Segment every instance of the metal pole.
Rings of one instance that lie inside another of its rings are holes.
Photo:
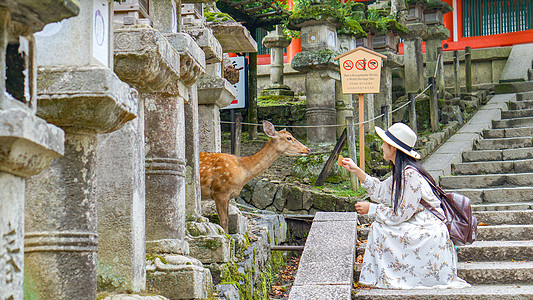
[[[346,119],[347,138],[349,154],[351,159],[357,162],[356,151],[355,134],[354,121],[352,116],[347,116]],[[358,178],[354,174],[350,172],[350,181],[352,190],[356,190],[359,184],[358,182]]]
[[[364,119],[364,94],[359,94],[359,99],[358,103],[359,107],[359,144],[360,162],[360,166],[359,166],[364,172],[365,170],[365,152],[364,131],[364,123],[363,125]]]
[[[413,93],[408,93],[408,99],[410,102],[409,106],[409,110],[410,126],[415,133],[419,133],[417,131],[416,109],[416,103],[415,94]]]
[[[242,155],[241,154],[241,145],[242,125],[242,114],[240,113],[236,113],[235,116],[235,143],[234,154],[238,156]]]
[[[235,113],[234,109],[232,109],[230,110],[231,116],[230,134],[231,138],[231,154],[235,154]]]
[[[472,84],[472,75],[471,56],[471,47],[469,46],[465,48],[465,75],[466,87],[466,91],[467,93],[471,93],[473,89]]]
[[[428,83],[430,86],[430,114],[431,128],[433,132],[437,132],[439,128],[438,123],[438,104],[437,91],[436,80],[433,76],[428,79]]]
[[[460,98],[460,77],[459,79],[460,73],[460,66],[459,62],[458,51],[456,50],[455,49],[453,53],[454,57],[454,66],[455,86],[455,97]]]

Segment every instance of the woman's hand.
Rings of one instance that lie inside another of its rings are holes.
[[[366,178],[367,174],[359,167],[356,164],[351,158],[343,158],[340,162],[342,167],[343,167],[350,172],[353,173],[358,177],[361,182],[364,182]]]
[[[351,172],[355,172],[358,169],[360,169],[351,158],[343,158],[341,161],[342,167],[343,167],[349,171]]]
[[[367,201],[363,202],[357,202],[355,205],[356,210],[359,214],[363,215],[368,214],[369,210],[370,202],[366,202]]]

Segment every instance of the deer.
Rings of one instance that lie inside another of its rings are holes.
[[[215,201],[217,212],[219,216],[220,224],[226,233],[229,233],[228,228],[228,212],[230,199],[236,198],[240,193],[242,189],[249,181],[262,173],[278,158],[282,155],[293,156],[308,156],[310,149],[296,139],[287,130],[276,131],[274,125],[268,121],[263,121],[263,131],[270,138],[263,148],[256,153],[250,156],[240,156],[224,153],[214,153],[200,152],[199,156],[200,160],[200,172],[201,194],[202,201],[210,199]]]

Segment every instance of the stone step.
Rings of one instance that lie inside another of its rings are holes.
[[[521,148],[532,147],[533,145],[532,137],[508,137],[510,138],[483,139],[479,141],[474,145],[474,149],[479,150],[495,150],[512,149]]]
[[[518,285],[473,285],[472,287],[460,289],[419,289],[405,290],[383,289],[355,289],[353,299],[368,300],[396,300],[400,299],[421,300],[508,300],[520,300],[533,299],[533,285]]]
[[[533,100],[533,92],[531,91],[527,92],[519,93],[515,96],[517,96],[517,101],[532,100]]]
[[[473,213],[479,222],[491,225],[522,225],[533,224],[533,210],[531,209],[532,203],[528,202],[523,203],[489,204],[476,204],[472,205]],[[358,223],[363,224],[369,224],[373,222],[374,218],[367,215],[358,215]],[[513,208],[518,208],[515,210],[501,210],[506,207]]]
[[[524,117],[532,117],[533,115],[533,109],[529,108],[531,109],[512,110],[506,111],[502,111],[501,114],[501,119],[521,118]]]
[[[503,128],[522,127],[526,127],[533,126],[533,117],[525,117],[521,118],[507,119],[497,120],[492,120],[493,128]]]
[[[523,99],[525,100],[514,102],[510,102],[508,103],[508,107],[511,111],[512,110],[529,109],[533,107],[533,100],[529,100]]]
[[[503,262],[458,262],[458,276],[472,284],[533,284],[533,262],[527,261],[507,261]]]
[[[473,261],[477,262],[502,261],[525,261],[533,259],[533,241],[477,241],[470,245],[457,247],[458,260],[461,262],[466,262]]]
[[[533,262],[527,261],[492,261],[488,262],[458,262],[458,276],[471,284],[516,284],[520,285],[525,284],[533,284]],[[360,272],[360,265],[356,265],[354,277],[358,280]]]
[[[473,189],[491,187],[506,187],[529,186],[533,186],[533,173],[521,173],[517,174],[497,174],[475,175],[440,176],[439,185],[444,189],[464,189],[466,188]]]
[[[533,159],[526,159],[522,160],[500,161],[477,162],[473,162],[457,163],[451,165],[451,171],[456,175],[467,175],[490,174],[515,173],[524,173],[533,172]]]
[[[463,195],[471,199],[471,203],[494,203],[507,202],[505,203],[514,202],[529,202],[533,200],[533,187],[501,187],[499,188],[491,188],[469,189],[447,189],[444,191],[451,192],[455,192]]]
[[[473,214],[477,217],[478,222],[482,222],[493,226],[496,225],[529,225],[533,224],[533,210],[509,210],[507,211],[474,211]]]
[[[531,224],[529,225],[500,225],[478,226],[477,238],[475,239],[478,241],[520,241],[533,240],[533,225]],[[368,239],[369,227],[365,228],[360,228],[358,231],[358,238],[364,241]],[[531,245],[533,251],[533,243]],[[511,258],[517,260],[517,258]],[[530,257],[533,258],[533,255]]]
[[[525,148],[512,149],[494,150],[481,150],[467,151],[462,154],[463,162],[472,162],[491,161],[514,160],[530,159],[533,158],[533,147],[527,147]]]
[[[479,212],[490,211],[503,211],[522,210],[520,211],[527,210],[533,210],[533,203],[497,203],[493,204],[475,204],[471,206],[473,211]]]
[[[477,238],[475,239],[478,241],[526,241],[528,240],[533,243],[533,224],[527,224],[523,225],[500,225],[478,226]],[[533,255],[529,257],[533,260]],[[516,257],[512,259],[518,260]],[[533,244],[529,244],[532,246],[533,251]]]
[[[514,137],[529,136],[533,136],[533,127],[519,127],[517,128],[493,129],[487,129],[483,131],[483,137],[486,138],[495,138]]]
[[[495,85],[495,93],[498,94],[521,93],[524,92],[528,92],[533,90],[533,81],[523,81],[521,82],[506,82],[500,83]]]

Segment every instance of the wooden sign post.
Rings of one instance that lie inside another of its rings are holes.
[[[335,60],[339,60],[341,78],[342,90],[344,94],[359,94],[358,100],[359,110],[359,136],[360,168],[365,170],[365,153],[364,130],[364,94],[373,93],[379,93],[380,85],[380,76],[382,64],[382,60],[387,58],[386,56],[363,47],[357,47],[357,48],[347,52],[335,58]]]

